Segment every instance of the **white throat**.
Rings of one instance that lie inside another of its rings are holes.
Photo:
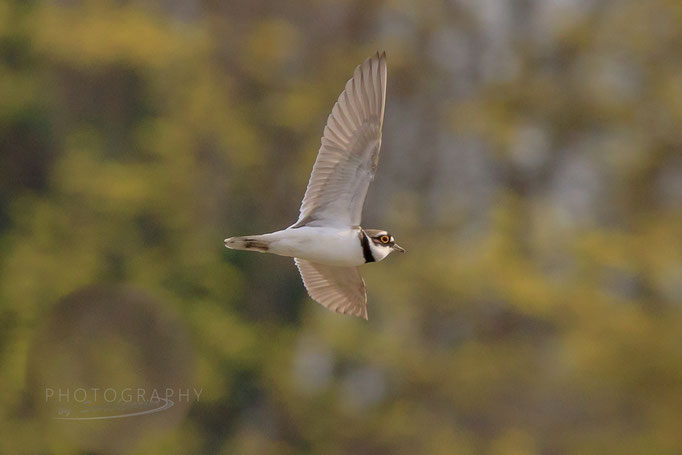
[[[390,246],[378,245],[374,243],[370,238],[369,240],[369,244],[371,252],[375,262],[379,262],[385,258],[391,253],[392,249]]]

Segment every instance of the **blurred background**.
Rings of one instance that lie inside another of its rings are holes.
[[[0,0],[0,435],[0,453],[33,454],[215,454],[682,454],[682,3],[677,0],[451,0],[447,1],[371,0]],[[365,208],[363,226],[389,229],[408,253],[363,268],[369,299],[369,322],[327,312],[307,296],[291,259],[226,250],[224,237],[274,231],[295,221],[328,113],[356,65],[381,49],[388,54],[388,93],[381,162]],[[58,422],[46,415],[41,386],[106,384],[109,377],[118,384],[180,383],[203,391],[200,397],[158,425],[143,415],[93,429],[80,422]],[[111,441],[84,437],[98,430]]]

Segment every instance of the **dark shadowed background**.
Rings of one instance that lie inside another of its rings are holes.
[[[448,1],[288,0],[0,0],[0,454],[295,454],[680,454],[682,450],[682,1],[676,0],[452,0]],[[381,49],[388,54],[388,91],[381,162],[365,208],[363,226],[390,230],[408,253],[363,268],[369,296],[369,322],[330,313],[308,298],[291,259],[225,250],[224,237],[274,231],[295,222],[327,114],[357,64]],[[97,421],[59,420],[66,410],[45,392],[93,387],[201,389],[200,397],[155,414]]]

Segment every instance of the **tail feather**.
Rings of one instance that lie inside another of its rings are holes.
[[[239,250],[247,250],[252,251],[267,252],[269,249],[269,242],[264,240],[258,236],[245,236],[243,237],[233,237],[225,239],[224,243],[227,248]]]

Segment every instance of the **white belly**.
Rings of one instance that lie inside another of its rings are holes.
[[[342,229],[326,227],[304,227],[283,230],[261,236],[269,241],[269,252],[284,256],[295,257],[329,265],[346,266],[357,266],[365,263],[358,229]]]

